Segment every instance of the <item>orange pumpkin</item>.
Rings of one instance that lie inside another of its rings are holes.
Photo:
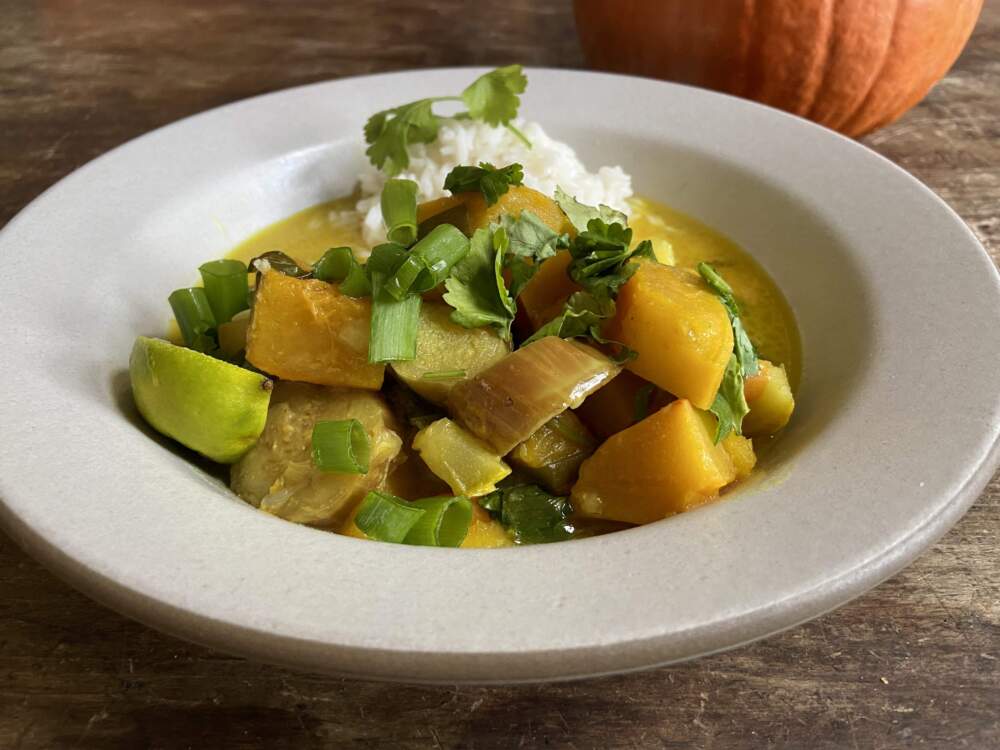
[[[740,3],[720,0],[575,0],[576,20],[581,43],[589,63],[594,67],[688,83],[752,99],[803,116],[854,137],[888,124],[916,104],[949,69],[968,40],[984,0],[752,0]]]

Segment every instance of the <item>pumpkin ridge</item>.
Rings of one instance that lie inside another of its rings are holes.
[[[858,100],[858,104],[846,115],[838,121],[829,126],[854,138],[855,134],[852,129],[852,125],[859,115],[867,109],[873,91],[878,84],[886,66],[895,47],[896,34],[902,14],[900,5],[906,3],[906,0],[896,0],[893,13],[893,21],[888,43],[884,50],[875,73],[871,78],[864,96]]]
[[[824,9],[823,13],[826,23],[825,39],[822,44],[822,52],[814,64],[819,66],[820,70],[819,78],[808,93],[808,97],[801,102],[800,110],[795,113],[801,116],[808,116],[823,89],[830,67],[831,54],[833,45],[836,15],[834,9],[836,0],[824,0]]]

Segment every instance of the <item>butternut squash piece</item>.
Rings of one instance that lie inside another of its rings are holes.
[[[637,402],[643,389],[649,389],[647,415],[663,407],[673,399],[671,395],[640,377],[626,370],[600,389],[589,396],[575,412],[591,432],[603,440],[633,425],[636,420]]]
[[[568,250],[562,250],[554,256],[543,261],[538,270],[522,291],[518,301],[528,322],[531,333],[560,314],[566,301],[575,292],[582,288],[568,276],[567,270],[572,259]]]
[[[584,516],[640,524],[648,523],[701,505],[715,498],[720,489],[735,479],[737,471],[724,447],[713,443],[714,431],[686,398],[674,402],[633,426],[610,437],[581,467],[579,479],[572,491],[571,500],[576,512]]]
[[[513,546],[513,542],[500,522],[495,519],[486,511],[474,503],[473,508],[473,518],[466,537],[460,548],[497,548]]]
[[[750,411],[744,418],[742,428],[744,433],[750,435],[769,436],[783,428],[788,422],[794,409],[794,399],[784,367],[765,360],[759,360],[759,373],[746,381],[744,391]]]
[[[547,225],[555,231],[562,233],[572,230],[562,211],[551,198],[533,189],[522,186],[513,186],[491,206],[487,206],[483,195],[478,192],[469,192],[428,201],[419,205],[417,217],[421,236],[440,223],[451,223],[469,236],[477,229],[488,227],[491,223],[498,222],[501,214],[510,214],[516,217],[525,209],[535,214]]]
[[[510,349],[493,328],[467,328],[451,321],[452,308],[445,303],[425,301],[421,308],[415,359],[391,363],[393,371],[411,389],[432,403],[443,404],[452,388],[459,383],[476,376],[479,372],[495,363],[510,353]],[[449,378],[448,373],[460,373]]]
[[[283,379],[332,386],[352,387],[377,390],[383,382],[384,365],[367,363],[371,309],[369,300],[352,298],[340,293],[336,286],[323,281],[298,279],[270,270],[264,273],[256,294],[247,340],[247,360],[259,369]]]
[[[696,407],[706,409],[712,404],[733,348],[733,336],[728,314],[720,301],[693,272],[645,260],[618,294],[616,315],[605,327],[605,335],[637,351],[639,356],[627,364],[628,369],[680,398],[687,399]]]
[[[741,480],[750,475],[756,464],[756,457],[751,439],[730,432],[722,441],[721,445],[732,461],[736,475],[735,480]],[[715,429],[714,423],[711,429]]]

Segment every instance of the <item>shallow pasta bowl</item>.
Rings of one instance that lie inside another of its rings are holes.
[[[1000,296],[994,266],[965,225],[941,200],[902,170],[850,140],[780,112],[722,95],[660,82],[592,73],[533,69],[522,112],[577,149],[588,164],[619,163],[632,173],[637,191],[694,215],[744,245],[778,281],[799,319],[805,363],[795,419],[769,455],[760,480],[710,506],[645,527],[569,543],[499,550],[446,550],[368,543],[286,523],[243,504],[210,473],[148,432],[132,407],[125,367],[134,336],[164,332],[168,291],[189,283],[198,264],[222,255],[243,237],[299,209],[350,192],[363,159],[360,129],[367,114],[421,96],[462,88],[472,75],[468,70],[434,70],[340,80],[255,98],[190,118],[130,142],[68,176],[27,208],[0,233],[0,338],[4,343],[0,400],[0,517],[6,530],[45,565],[96,599],[134,618],[184,638],[268,661],[337,674],[412,681],[499,682],[556,679],[637,669],[716,651],[778,631],[840,605],[901,569],[957,521],[996,469],[1000,410]]]

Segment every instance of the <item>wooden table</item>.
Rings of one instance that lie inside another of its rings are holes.
[[[0,548],[0,748],[308,748],[340,744],[353,747],[609,747],[1000,748],[1000,481],[996,478],[965,518],[908,570],[833,614],[759,643],[698,661],[635,675],[558,685],[502,688],[409,687],[330,679],[253,663],[168,638],[96,605],[51,576],[4,538]],[[260,2],[245,0],[1,0],[0,16],[0,225],[61,176],[124,141],[177,118],[254,94],[341,76],[414,67],[475,64],[583,65],[567,1],[508,0],[499,6],[453,0],[404,0]],[[1000,0],[988,0],[979,27],[953,71],[915,111],[864,141],[923,180],[958,211],[997,258],[1000,243]]]

